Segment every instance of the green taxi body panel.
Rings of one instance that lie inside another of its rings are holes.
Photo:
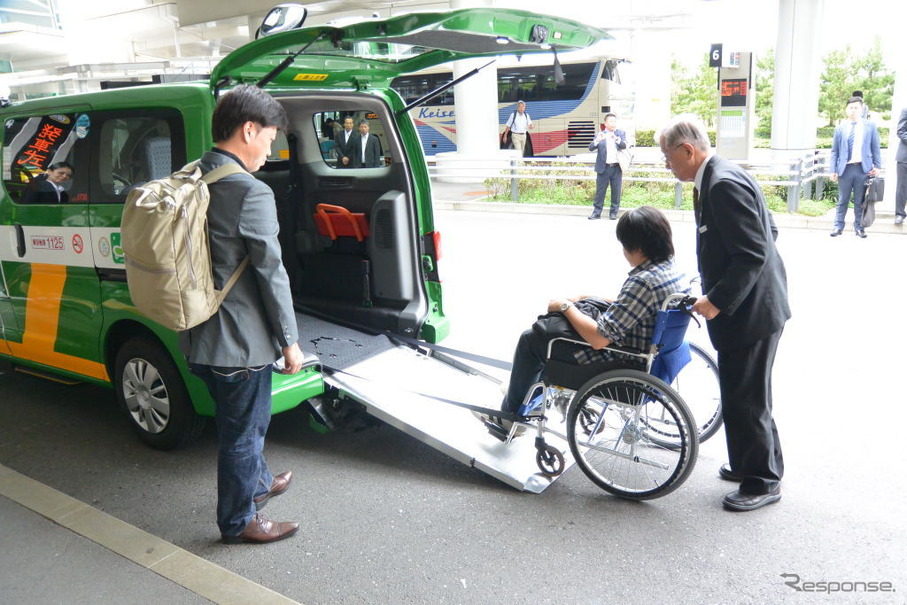
[[[56,114],[70,116],[110,111],[177,111],[181,116],[186,158],[193,161],[213,146],[210,123],[218,91],[239,83],[257,83],[285,60],[312,42],[308,50],[268,83],[267,90],[277,96],[307,93],[353,91],[379,99],[388,107],[406,155],[420,238],[431,238],[435,228],[432,212],[431,183],[416,126],[405,110],[404,100],[389,85],[394,77],[457,59],[581,48],[610,37],[605,32],[573,21],[508,9],[478,8],[446,12],[415,13],[383,20],[370,20],[336,27],[318,26],[281,33],[248,43],[221,60],[208,81],[152,85],[31,100],[0,109],[2,123]],[[198,414],[214,416],[214,404],[202,381],[192,375],[179,348],[179,335],[141,316],[133,306],[122,271],[118,269],[105,276],[88,260],[61,270],[45,264],[37,278],[32,263],[6,259],[2,266],[4,278],[0,287],[0,317],[5,328],[0,357],[73,379],[111,386],[117,347],[135,334],[153,335],[166,347],[179,370]],[[7,191],[0,199],[0,226],[33,227],[55,225],[67,230],[106,230],[114,247],[123,205],[115,199],[84,199],[71,205],[25,205],[13,203]],[[40,360],[16,358],[12,352],[18,344],[24,351],[23,334],[27,332],[25,302],[33,281],[62,288],[52,354],[80,360],[76,365],[56,368]],[[273,374],[273,413],[288,410],[323,392],[324,384],[319,368],[308,368],[296,375]],[[424,285],[428,306],[419,335],[428,342],[439,342],[451,330],[442,305],[442,287],[433,268],[438,259],[424,254],[420,259],[426,273]],[[7,188],[20,190],[27,183],[10,180]],[[85,257],[98,254],[93,243]],[[86,376],[71,368],[87,366]]]

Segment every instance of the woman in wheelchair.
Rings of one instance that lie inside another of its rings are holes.
[[[640,352],[647,350],[653,336],[656,314],[667,297],[678,292],[689,292],[689,279],[675,269],[671,226],[663,213],[654,207],[644,206],[629,211],[622,216],[616,226],[616,235],[623,247],[624,256],[632,268],[617,298],[612,301],[586,296],[549,300],[548,312],[523,333],[516,348],[509,385],[502,406],[503,412],[518,413],[529,389],[541,379],[550,340],[558,336],[587,341],[591,348],[557,342],[552,352],[552,359],[580,364],[602,362],[611,367],[643,368],[637,358],[601,349],[610,346]],[[501,418],[483,418],[509,431],[512,423]]]

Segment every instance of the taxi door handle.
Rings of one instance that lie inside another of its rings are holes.
[[[26,252],[25,239],[24,228],[23,230],[22,224],[15,224],[17,243],[17,251],[20,258],[24,257]]]

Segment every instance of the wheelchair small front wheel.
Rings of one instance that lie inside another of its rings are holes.
[[[646,373],[634,370],[611,370],[591,379],[578,390],[568,412],[567,436],[571,451],[579,467],[597,486],[617,496],[637,500],[657,498],[671,493],[687,479],[693,468],[698,454],[698,436],[692,415],[678,394],[662,381]],[[672,438],[667,442],[653,429],[667,420],[672,428]]]
[[[547,443],[544,448],[538,449],[536,457],[536,463],[542,474],[548,477],[556,477],[563,473],[565,466],[565,460],[563,454],[555,447]]]

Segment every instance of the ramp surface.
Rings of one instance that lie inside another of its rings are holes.
[[[325,372],[325,382],[363,404],[368,413],[463,463],[476,468],[520,490],[539,494],[555,480],[541,474],[536,464],[535,429],[530,429],[507,444],[495,438],[471,411],[433,398],[438,397],[482,407],[499,409],[503,396],[500,385],[489,377],[467,372],[441,360],[406,346],[396,344],[385,335],[371,335],[300,314],[298,320],[303,335],[328,370],[343,370],[335,373]],[[566,462],[565,471],[574,464],[567,441],[551,432],[545,434],[546,442],[563,452]],[[552,410],[548,427],[562,436],[567,432],[558,412]]]

